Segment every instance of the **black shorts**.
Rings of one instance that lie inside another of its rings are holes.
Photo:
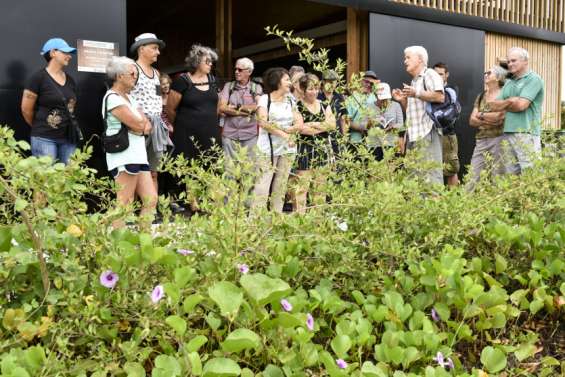
[[[150,168],[148,164],[125,164],[127,165],[122,165],[115,168],[109,171],[113,178],[117,178],[118,174],[124,171],[128,174],[133,175],[137,175],[141,172],[149,172]]]

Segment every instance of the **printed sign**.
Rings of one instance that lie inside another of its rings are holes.
[[[119,56],[119,50],[118,43],[83,40],[77,39],[78,71],[85,72],[106,73],[106,66],[112,56]]]

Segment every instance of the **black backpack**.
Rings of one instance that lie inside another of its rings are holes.
[[[461,113],[461,106],[458,100],[456,90],[450,87],[444,87],[444,103],[434,103],[426,102],[426,112],[430,117],[439,129],[453,129]],[[427,91],[425,80],[425,75],[424,78],[424,90]]]

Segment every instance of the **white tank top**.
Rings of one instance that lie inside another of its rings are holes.
[[[137,103],[137,105],[142,107],[145,114],[156,115],[160,115],[162,112],[162,98],[160,94],[157,94],[157,87],[160,87],[160,81],[156,70],[153,68],[153,76],[152,78],[146,75],[140,66],[136,63],[138,70],[138,80],[135,86],[129,94]]]

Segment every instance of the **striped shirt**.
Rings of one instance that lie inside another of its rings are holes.
[[[412,142],[418,141],[430,133],[433,126],[433,121],[426,112],[426,102],[420,99],[413,97],[408,97],[407,102],[406,116],[408,139]],[[417,92],[430,91],[439,91],[444,92],[444,87],[443,80],[435,70],[426,68],[411,81],[411,85]],[[424,89],[424,79],[426,84]]]

